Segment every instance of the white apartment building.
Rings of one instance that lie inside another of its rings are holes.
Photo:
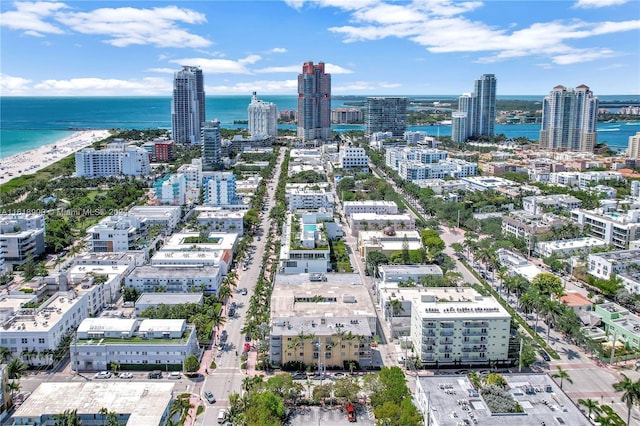
[[[204,295],[201,293],[143,293],[135,302],[135,310],[136,316],[140,317],[140,314],[150,307],[158,307],[162,305],[172,306],[188,304],[193,304],[202,306],[204,303]]]
[[[581,190],[585,190],[603,180],[609,180],[624,181],[622,174],[618,172],[602,171],[593,171],[589,172],[583,172],[578,175],[578,185]]]
[[[112,264],[107,260],[94,259],[94,263],[74,264],[65,272],[61,272],[58,276],[58,284],[61,289],[74,289],[78,295],[86,295],[88,311],[89,315],[93,316],[98,315],[107,304],[116,303],[119,297],[124,278],[134,267],[134,265],[122,263]],[[96,277],[100,276],[105,277],[105,281],[97,283]],[[110,254],[101,254],[107,256]]]
[[[548,182],[551,184],[564,185],[562,186],[572,187],[578,185],[578,181],[580,173],[576,172],[549,172]]]
[[[378,270],[381,281],[388,283],[399,283],[411,280],[415,283],[418,283],[421,277],[430,276],[434,276],[443,277],[443,270],[438,265],[424,264],[420,264],[418,265],[379,265]]]
[[[153,366],[162,371],[184,369],[184,362],[187,356],[200,354],[195,328],[182,319],[132,319],[110,318],[86,318],[78,327],[75,340],[71,344],[71,368],[75,371],[100,371],[111,370],[111,363],[117,363],[120,367]]]
[[[629,137],[628,145],[627,154],[629,158],[638,159],[640,158],[640,132],[636,132],[636,134]]]
[[[424,141],[427,136],[427,133],[422,131],[405,131],[404,136],[405,141],[406,139],[407,145],[416,145]]]
[[[372,200],[364,200],[362,201],[347,201],[343,202],[343,208],[344,214],[348,217],[354,213],[365,213],[388,214],[398,214],[398,207],[396,203],[392,201]]]
[[[518,253],[505,249],[498,249],[497,252],[498,258],[501,264],[507,268],[510,274],[520,275],[520,276],[524,277],[530,281],[534,279],[538,274],[545,272],[545,271],[535,264],[531,262]]]
[[[300,185],[296,184],[287,184],[285,191],[285,198],[287,205],[289,211],[294,212],[299,209],[306,210],[312,210],[323,209],[329,212],[333,212],[335,205],[335,194],[329,190],[328,186],[323,187],[309,184]]]
[[[331,269],[330,258],[330,251],[328,241],[324,238],[323,223],[305,223],[300,215],[289,214],[285,225],[283,229],[283,234],[281,238],[280,259],[280,265],[279,272],[283,274],[316,273],[325,273]]]
[[[385,155],[385,162],[387,166],[395,170],[398,170],[401,164],[406,162],[413,161],[424,164],[434,164],[446,160],[448,157],[448,151],[433,148],[411,147],[395,147],[393,148],[387,148]]]
[[[178,206],[146,206],[134,206],[128,211],[128,215],[136,218],[140,223],[142,228],[148,229],[148,227],[156,225],[161,226],[167,231],[175,229],[181,218],[181,208]]]
[[[177,171],[178,174],[182,174],[186,176],[188,186],[192,186],[198,188],[202,186],[203,177],[202,162],[203,161],[199,158],[191,160],[193,161],[189,164],[185,164],[179,167]]]
[[[236,176],[231,172],[208,172],[203,175],[204,195],[204,205],[219,206],[230,205],[237,204],[236,189]]]
[[[93,148],[85,148],[76,152],[75,156],[76,170],[76,175],[82,177],[88,177],[93,178],[97,177],[126,176],[144,176],[150,174],[151,170],[148,152],[143,148],[135,146],[128,146],[121,142],[114,142],[107,145],[107,148],[103,150],[96,150]]]
[[[579,208],[582,206],[582,201],[579,199],[570,195],[562,194],[552,194],[554,195],[538,196],[530,196],[522,198],[523,210],[528,213],[536,215],[545,213],[550,210],[557,209],[571,210]]]
[[[404,162],[400,162],[397,170],[399,175],[404,179],[410,181],[428,179],[442,179],[450,177],[458,179],[469,176],[475,176],[477,173],[477,164],[458,159],[448,159],[435,163],[424,163],[415,160],[411,160]]]
[[[244,221],[245,211],[235,211],[223,209],[219,209],[217,210],[206,210],[197,212],[197,219],[198,225],[210,232],[235,233],[241,236],[244,234]]]
[[[365,152],[364,148],[356,148],[349,147],[340,149],[339,157],[340,167],[345,171],[357,173],[368,173],[369,169],[368,164],[369,159]]]
[[[277,125],[278,115],[276,103],[266,102],[258,99],[256,92],[253,92],[252,99],[248,107],[248,128],[250,136],[264,138],[273,138],[277,137]]]
[[[460,180],[429,179],[422,180],[414,180],[413,183],[417,185],[421,188],[427,188],[433,190],[435,194],[440,195],[450,193],[454,193],[458,191],[462,191],[466,190],[466,184]]]
[[[140,292],[166,292],[170,293],[191,292],[199,291],[205,294],[216,294],[219,288],[223,277],[219,266],[204,266],[197,268],[188,265],[182,266],[153,264],[153,266],[143,266],[137,267],[125,278],[125,286],[134,288]]]
[[[598,278],[608,280],[613,274],[617,275],[623,273],[629,269],[640,269],[640,249],[635,249],[631,250],[623,250],[608,252],[589,254],[587,268],[587,272]]]
[[[562,257],[566,257],[588,252],[596,248],[602,248],[608,245],[602,240],[592,237],[587,237],[585,238],[580,238],[564,240],[559,240],[540,242],[536,244],[536,253],[543,257],[548,257],[553,255],[557,255]]]
[[[590,211],[579,209],[571,211],[571,219],[587,230],[592,236],[602,240],[609,245],[621,250],[627,249],[631,241],[640,240],[640,210],[630,210],[626,212],[605,212],[601,210]]]
[[[21,265],[29,258],[35,258],[45,252],[45,219],[43,214],[22,213],[20,214],[0,214],[0,263],[4,264],[4,268],[14,265]]]
[[[467,190],[474,191],[479,191],[496,190],[502,188],[514,188],[521,187],[522,185],[514,181],[499,177],[491,176],[472,176],[460,178],[465,184]]]
[[[431,288],[411,300],[411,340],[414,348],[423,364],[434,365],[443,365],[459,363],[466,364],[488,365],[492,362],[507,361],[508,357],[511,315],[492,297],[484,297],[471,288]]]
[[[155,182],[153,188],[154,202],[161,205],[165,204],[178,206],[186,204],[187,186],[187,180],[185,174],[169,174]]]
[[[135,216],[127,215],[116,215],[103,218],[99,223],[88,228],[86,232],[87,236],[86,240],[89,246],[90,251],[95,252],[120,252],[129,250],[134,248],[135,242],[139,235],[141,226],[139,221]]]
[[[559,216],[548,213],[537,215],[530,214],[523,211],[514,211],[503,217],[502,226],[502,233],[506,235],[513,235],[516,237],[525,239],[529,243],[533,242],[533,237],[551,231],[555,228],[560,227],[565,223]]]
[[[361,230],[368,231],[366,230],[382,229],[388,226],[390,226],[398,230],[406,230],[408,231],[415,230],[415,220],[410,214],[402,214],[388,215],[372,213],[353,213],[348,220],[352,236],[357,236]]]
[[[78,297],[74,291],[69,292],[58,292],[53,295],[37,308],[22,308],[23,304],[29,301],[35,301],[35,297],[30,300],[19,296],[7,295],[0,297],[0,320],[2,324],[0,336],[0,346],[8,348],[12,357],[18,358],[27,364],[37,366],[53,364],[53,351],[58,348],[64,337],[69,335],[88,315],[87,298],[83,296]]]
[[[406,241],[409,251],[418,250],[423,248],[422,240],[418,231],[409,231],[395,230],[391,228],[383,228],[383,230],[367,231],[360,231],[358,235],[357,248],[361,259],[366,260],[369,252],[377,251],[389,256],[394,252],[402,250]]]

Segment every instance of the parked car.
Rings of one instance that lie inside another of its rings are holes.
[[[227,340],[228,334],[226,330],[221,331],[220,340],[221,341],[223,342]]]
[[[546,351],[542,350],[541,349],[540,353],[543,359],[548,362],[551,361],[551,357],[550,356]]]
[[[205,391],[204,394],[205,399],[211,404],[213,404],[217,401],[216,400],[213,394],[209,391]]]
[[[169,380],[170,379],[180,379],[181,377],[181,373],[176,371],[172,372],[168,375]]]
[[[246,288],[241,288],[240,290],[240,294],[244,296],[245,296],[249,293],[248,292]]]
[[[133,374],[130,372],[121,372],[118,377],[122,379],[131,379],[133,378]]]
[[[99,372],[94,375],[94,379],[107,379],[111,378],[112,374],[110,371],[103,371]]]
[[[155,371],[150,371],[148,374],[148,378],[151,379],[161,379],[162,377],[162,372],[159,370],[153,370]]]
[[[231,307],[228,312],[228,316],[231,318],[235,316],[235,309],[232,307]]]

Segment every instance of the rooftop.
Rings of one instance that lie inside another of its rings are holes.
[[[479,426],[510,425],[559,425],[586,426],[591,425],[589,421],[552,379],[545,374],[503,374],[510,388],[509,392],[522,408],[524,412],[515,414],[500,413],[492,414],[481,396],[473,390],[471,384],[466,376],[440,376],[422,377],[418,379],[423,389],[429,389],[429,398],[432,408],[432,414],[439,426],[456,426],[462,424],[474,424]]]
[[[567,306],[572,307],[576,307],[594,304],[587,298],[576,292],[566,292],[560,299],[561,302]]]
[[[187,242],[194,238],[199,238],[199,232],[187,232],[185,233],[177,233],[172,235],[162,248],[163,251],[172,250],[185,250],[195,247],[206,250],[221,249],[229,249],[233,248],[238,238],[238,234],[236,233],[210,232],[208,236],[209,241],[205,243],[199,243]]]
[[[156,265],[154,266],[141,266],[137,267],[129,274],[128,278],[134,279],[138,278],[142,279],[151,277],[160,279],[167,278],[175,278],[179,279],[184,278],[211,278],[219,276],[219,266],[201,266],[197,268],[191,267],[194,265],[183,265],[179,266],[175,265]]]
[[[590,254],[590,256],[598,257],[605,260],[620,262],[640,262],[640,249],[634,249],[630,250],[625,250],[606,252]]]
[[[203,302],[204,296],[200,293],[143,293],[135,303],[138,305],[161,305],[159,304],[172,305],[185,304],[189,303],[200,304]]]
[[[23,309],[16,311],[14,316],[10,318],[3,332],[47,332],[57,325],[57,324],[69,310],[77,304],[82,298],[77,296],[72,292],[58,292],[45,302],[43,305],[36,309]]]
[[[67,410],[76,410],[79,415],[89,415],[98,414],[101,408],[105,408],[110,412],[129,415],[126,425],[141,426],[156,426],[161,423],[162,415],[166,410],[172,399],[174,384],[160,381],[152,382],[141,382],[97,381],[95,382],[72,382],[68,383],[54,382],[40,384],[30,396],[14,413],[13,418],[37,418],[43,415],[60,414]]]

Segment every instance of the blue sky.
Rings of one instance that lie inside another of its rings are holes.
[[[171,95],[173,73],[184,64],[203,67],[207,95],[294,94],[303,61],[324,62],[332,77],[332,93],[338,95],[454,95],[473,91],[473,81],[484,73],[496,74],[498,95],[544,95],[559,83],[571,88],[585,83],[597,94],[640,94],[640,0],[469,1],[461,2],[442,0],[390,1],[375,0],[169,1],[87,1],[11,2],[3,0],[0,4],[0,94],[4,96],[111,95],[118,96]]]

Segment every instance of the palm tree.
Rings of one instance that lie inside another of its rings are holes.
[[[584,406],[588,411],[588,417],[590,421],[591,419],[591,414],[594,413],[599,414],[601,411],[600,406],[597,402],[596,400],[588,399],[579,399],[578,402],[579,404]]]
[[[540,310],[546,320],[547,326],[547,345],[549,345],[550,337],[550,331],[552,326],[560,319],[561,319],[564,313],[564,306],[562,303],[555,300],[548,300],[541,304]]]
[[[573,381],[570,377],[569,373],[560,366],[557,366],[557,372],[552,375],[553,378],[559,378],[560,380],[560,387],[562,390],[563,386],[563,381],[565,380],[572,384],[573,384]]]
[[[13,381],[8,382],[6,386],[7,390],[11,393],[11,399],[13,400],[15,393],[16,392],[20,390],[20,382],[16,380],[11,380]]]
[[[537,327],[539,318],[540,308],[544,302],[539,290],[533,287],[529,287],[525,294],[520,298],[519,303],[520,307],[524,313],[531,313],[535,312],[536,314],[534,330],[537,332]]]
[[[507,268],[503,266],[498,268],[498,278],[500,281],[500,289],[499,293],[501,293],[504,286],[505,280],[509,275],[509,273],[508,268]]]
[[[621,398],[622,401],[626,403],[628,410],[627,421],[627,425],[631,425],[630,424],[631,411],[634,405],[638,404],[640,401],[640,378],[638,381],[634,382],[628,377],[624,374],[620,373],[623,378],[621,381],[614,384],[613,387],[616,391],[620,391],[624,392]]]
[[[18,358],[12,358],[7,365],[7,374],[9,379],[20,379],[27,369],[27,365]]]
[[[12,353],[10,349],[6,347],[0,347],[0,361],[8,361],[11,356]]]

